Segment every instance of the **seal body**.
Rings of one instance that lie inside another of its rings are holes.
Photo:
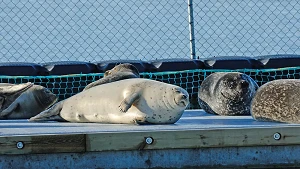
[[[28,83],[16,84],[4,83],[0,83],[0,112],[2,111],[11,105],[21,94],[34,85],[33,83],[29,82]]]
[[[253,97],[258,87],[257,83],[253,79],[247,75],[242,73],[236,72],[217,72],[208,76],[202,83],[199,89],[198,96],[198,102],[201,108],[208,113],[222,115],[250,115],[250,104]]]
[[[300,79],[281,79],[279,80],[274,80],[266,83],[259,88],[252,101],[251,108],[251,114],[254,119],[258,121],[270,121],[290,123],[300,123]]]
[[[63,101],[58,103],[47,110],[30,119],[30,121],[51,120],[65,120],[71,122],[87,122],[110,123],[117,123],[156,124],[172,124],[179,120],[183,113],[189,103],[189,97],[187,91],[180,87],[173,85],[148,79],[138,78],[133,79],[128,79],[96,86],[75,95]]]
[[[50,106],[54,104],[57,100],[58,99],[56,95],[46,88],[42,86],[36,85],[34,85],[28,89],[24,92],[4,110],[0,112],[0,119],[28,119],[36,115],[40,112],[46,109]]]
[[[84,89],[85,90],[89,89],[89,88],[103,84],[117,81],[127,79],[134,78],[138,78],[139,76],[139,72],[137,68],[133,65],[129,63],[123,63],[125,64],[120,64],[116,66],[112,69],[111,70],[107,70],[104,74],[104,77],[98,80],[87,85]]]

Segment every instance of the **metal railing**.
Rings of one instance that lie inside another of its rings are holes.
[[[0,54],[1,62],[34,62],[38,63],[45,62],[71,60],[96,62],[104,60],[131,59],[151,60],[165,58],[199,58],[217,56],[238,55],[251,56],[283,53],[300,54],[300,1],[294,0],[275,1],[271,0],[248,0],[244,1],[228,0],[167,1],[151,0],[138,1],[134,0],[119,1],[75,0],[40,1],[16,0],[0,0]]]

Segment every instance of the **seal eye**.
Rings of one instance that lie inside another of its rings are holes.
[[[173,91],[177,93],[181,93],[181,90],[177,88],[172,88]]]
[[[175,89],[176,94],[177,93],[181,93],[181,91],[177,89]]]

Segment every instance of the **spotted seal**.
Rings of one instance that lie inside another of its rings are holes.
[[[19,97],[18,97],[5,109],[0,112],[0,119],[28,119],[36,115],[40,112],[46,109],[57,101],[57,96],[51,92],[51,91],[44,87],[39,85],[33,85],[25,91],[21,93]]]
[[[250,104],[253,97],[258,87],[257,83],[253,79],[247,75],[242,73],[236,72],[217,72],[210,75],[205,79],[200,86],[198,93],[198,102],[201,108],[208,113],[222,115],[250,115]]]
[[[256,93],[252,101],[251,108],[251,114],[254,119],[258,121],[272,121],[276,122],[295,123],[300,123],[300,79],[281,79],[279,80],[274,80],[266,83],[259,88]]]
[[[139,124],[171,124],[177,122],[182,115],[189,103],[189,96],[186,90],[177,86],[153,80],[140,78],[133,79],[127,79],[96,86],[75,95],[54,105],[49,109],[42,112],[36,116],[31,118],[29,121],[37,121],[50,120],[76,122],[87,122],[110,123],[119,123],[128,124],[132,123]]]
[[[104,74],[104,77],[98,80],[87,85],[84,89],[85,90],[86,90],[92,87],[103,84],[108,83],[125,79],[136,78],[140,77],[139,76],[139,72],[137,68],[133,65],[129,63],[124,63],[116,66],[112,69],[111,70],[107,70]]]

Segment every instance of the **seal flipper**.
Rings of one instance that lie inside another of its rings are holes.
[[[10,106],[5,109],[0,113],[0,117],[2,117],[6,116],[10,114],[20,106],[18,102],[13,102]]]
[[[63,101],[60,102],[54,105],[48,109],[43,111],[37,115],[33,117],[32,117],[27,121],[47,121],[51,120],[62,121],[67,121],[65,120],[61,117],[60,116],[59,114],[63,106]]]
[[[135,119],[134,122],[136,125],[148,125],[153,124],[146,121],[142,121]]]
[[[119,110],[124,113],[127,112],[127,111],[132,105],[135,101],[139,99],[140,95],[139,94],[135,92],[136,93],[132,93],[126,97],[122,100],[119,106]]]
[[[204,101],[198,97],[198,103],[201,109],[202,109],[207,113],[211,114],[218,115],[215,111],[213,111],[211,107]]]

